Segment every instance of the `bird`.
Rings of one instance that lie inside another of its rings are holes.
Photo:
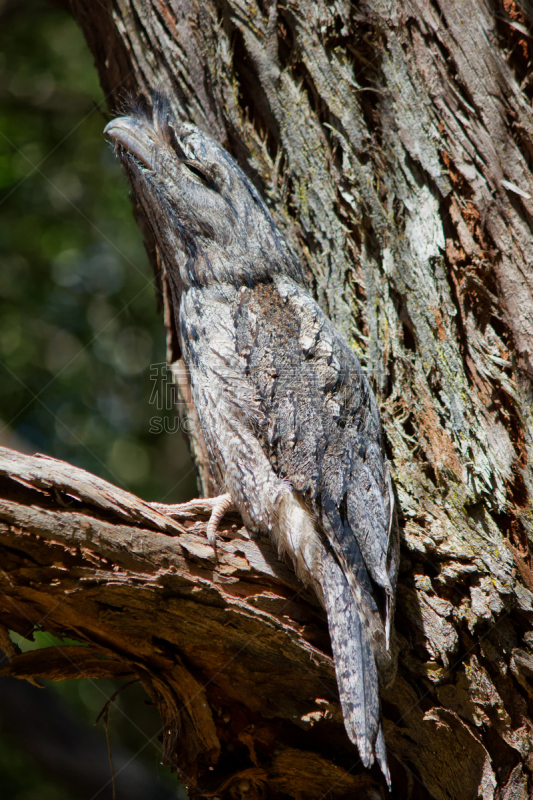
[[[314,590],[326,611],[345,729],[366,768],[377,761],[390,788],[390,779],[380,706],[380,676],[389,673],[393,659],[392,628],[399,555],[399,541],[394,496],[377,401],[360,364],[348,342],[313,298],[303,267],[283,235],[254,184],[223,146],[191,123],[177,120],[165,95],[156,92],[150,104],[133,103],[107,125],[104,132],[116,150],[154,236],[167,273],[176,328],[212,470],[222,494],[213,501],[207,536],[214,544],[218,522],[230,505],[237,509],[250,532],[271,538],[282,557],[290,559],[300,580]]]

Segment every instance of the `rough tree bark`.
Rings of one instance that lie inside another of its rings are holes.
[[[532,784],[533,598],[531,490],[533,369],[533,144],[531,60],[533,7],[524,0],[363,0],[353,4],[339,0],[201,0],[70,0],[91,49],[113,114],[127,94],[150,96],[154,87],[167,91],[177,115],[196,123],[227,146],[260,188],[291,243],[307,265],[319,302],[348,336],[379,397],[395,481],[402,532],[402,559],[396,618],[400,667],[394,686],[382,695],[394,797],[449,800],[529,798]],[[231,526],[218,568],[196,522],[190,529],[114,489],[66,475],[60,465],[40,459],[11,464],[15,482],[2,479],[2,624],[22,632],[26,618],[89,643],[80,662],[85,673],[137,675],[162,710],[166,758],[183,769],[192,795],[243,798],[274,797],[385,796],[377,774],[363,772],[340,724],[324,619],[312,597],[299,593],[294,578],[263,543],[255,543]],[[15,675],[58,675],[62,670],[53,651],[47,668],[18,655],[8,669]],[[205,493],[213,491],[201,439],[192,437]],[[170,360],[179,356],[165,299]],[[147,246],[165,297],[165,281],[146,231]],[[67,652],[67,673],[81,655]]]

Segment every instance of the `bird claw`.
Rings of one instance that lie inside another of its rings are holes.
[[[231,494],[227,493],[212,499],[212,509],[210,518],[206,530],[206,534],[208,542],[214,551],[216,561],[218,561],[216,534],[218,526],[224,515],[233,505]]]
[[[208,544],[213,548],[215,560],[218,564],[219,559],[218,556],[217,542],[216,533],[206,532]]]
[[[174,505],[169,505],[158,503],[150,503],[150,506],[156,510],[172,518],[179,519],[190,516],[191,514],[204,513],[210,509],[211,511],[210,518],[207,525],[206,534],[209,545],[213,548],[215,554],[215,558],[218,562],[216,535],[219,524],[227,511],[234,507],[234,503],[230,494],[226,493],[214,498],[205,498],[193,500],[186,503]]]

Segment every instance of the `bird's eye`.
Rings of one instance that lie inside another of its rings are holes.
[[[199,181],[206,186],[210,186],[211,182],[207,176],[194,164],[190,162],[183,162],[189,172]]]

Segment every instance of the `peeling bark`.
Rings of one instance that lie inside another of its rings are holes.
[[[179,117],[193,121],[225,144],[256,183],[295,250],[304,261],[320,303],[349,339],[378,394],[394,475],[402,528],[402,558],[396,624],[400,650],[397,683],[382,695],[394,796],[446,800],[517,800],[530,795],[532,785],[533,605],[531,470],[533,435],[533,206],[532,37],[529,5],[507,0],[366,0],[361,3],[247,0],[70,0],[90,46],[113,114],[127,93],[149,97],[154,86],[166,90]],[[45,613],[52,630],[67,631],[131,667],[163,711],[167,757],[191,775],[190,791],[223,797],[384,795],[378,777],[361,771],[340,726],[324,619],[310,596],[303,600],[290,572],[276,561],[266,545],[237,537],[226,543],[218,570],[207,551],[200,523],[188,529],[130,501],[110,510],[84,496],[69,509],[58,508],[50,493],[22,487],[33,499],[11,509],[2,502],[4,591],[7,597],[24,585],[24,605],[32,620]],[[213,491],[204,449],[192,423],[192,439],[205,495]],[[20,630],[25,624],[4,600],[2,624]],[[170,362],[179,358],[166,302]],[[185,705],[178,751],[173,720]],[[53,575],[52,552],[69,570]]]
[[[348,769],[357,761],[342,722],[324,612],[313,595],[303,590],[291,570],[280,562],[269,541],[253,541],[237,517],[224,519],[216,557],[205,536],[210,509],[200,503],[176,514],[169,505],[166,513],[86,472],[48,457],[31,457],[0,448],[0,617],[3,634],[2,643],[11,660],[0,674],[33,680],[96,677],[134,678],[140,681],[161,712],[165,761],[179,769],[193,796],[219,792],[223,783],[229,793],[244,779],[260,786],[310,785],[315,780],[347,789],[372,783],[367,774],[351,775]],[[27,637],[38,626],[60,637],[74,638],[87,646],[62,646],[18,654],[6,635],[9,628]],[[316,770],[310,769],[307,742],[317,740]],[[330,756],[335,748],[341,755],[341,765]]]

